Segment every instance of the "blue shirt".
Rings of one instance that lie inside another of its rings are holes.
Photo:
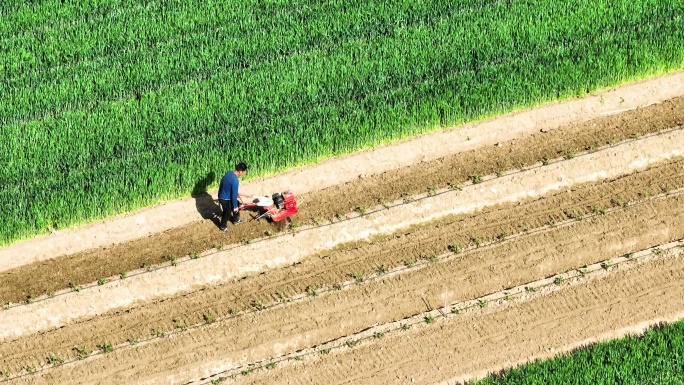
[[[231,200],[233,209],[238,208],[238,200],[237,202],[238,194],[239,180],[233,171],[228,171],[222,178],[219,185],[218,198],[222,200]]]

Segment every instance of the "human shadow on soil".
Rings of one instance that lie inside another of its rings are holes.
[[[192,191],[192,197],[195,199],[196,209],[203,219],[210,219],[216,226],[220,226],[220,217],[222,213],[220,206],[216,203],[214,199],[207,191],[207,187],[213,183],[216,177],[215,173],[212,171],[207,174],[205,178],[199,180],[195,185]]]

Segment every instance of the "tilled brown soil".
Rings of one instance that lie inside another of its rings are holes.
[[[318,355],[312,359],[282,363],[272,370],[264,369],[229,379],[221,383],[258,384],[373,384],[385,383],[408,384],[458,384],[475,374],[482,376],[511,365],[554,356],[593,341],[640,330],[634,330],[635,325],[645,326],[662,321],[673,321],[684,314],[684,257],[666,258],[637,265],[624,266],[601,278],[571,286],[545,295],[539,295],[520,303],[512,303],[467,315],[454,315],[430,325],[415,326],[351,348]]]
[[[3,344],[0,365],[16,374],[28,365],[38,367],[45,364],[47,357],[75,358],[79,345],[90,350],[103,343],[123,344],[130,339],[142,340],[153,335],[167,335],[133,347],[127,347],[77,363],[54,368],[16,382],[59,383],[68,378],[75,382],[124,382],[128,379],[150,379],[184,370],[190,370],[199,362],[219,361],[244,363],[289,353],[357,332],[373,324],[391,322],[426,310],[426,304],[439,304],[445,291],[451,292],[455,298],[468,299],[610,258],[684,237],[684,227],[679,220],[684,209],[684,196],[678,194],[654,200],[648,198],[654,194],[684,187],[682,160],[607,182],[578,186],[538,199],[486,210],[473,215],[451,218],[377,240],[370,244],[347,245],[289,268],[269,271],[224,285],[102,316]],[[502,241],[459,254],[439,263],[431,263],[420,269],[381,279],[370,280],[343,290],[312,297],[256,312],[251,310],[303,292],[307,288],[327,286],[350,279],[352,273],[369,274],[383,266],[392,267],[446,251],[448,245],[480,243],[498,238]],[[240,314],[222,319],[212,325],[179,332],[179,327],[202,323],[209,315],[216,320],[226,316],[230,309],[242,310]],[[543,227],[569,218],[578,219],[562,226]],[[518,234],[522,236],[505,240],[503,234]],[[604,215],[597,215],[610,206],[618,206]],[[641,201],[624,209],[625,202]],[[545,230],[524,232],[540,228]]]
[[[300,197],[301,211],[295,219],[298,224],[320,223],[340,217],[360,207],[372,207],[380,203],[414,195],[445,187],[450,183],[461,183],[471,176],[493,174],[506,170],[525,167],[545,160],[564,156],[571,157],[576,153],[646,134],[681,125],[684,120],[684,98],[679,98],[615,115],[601,117],[585,123],[572,125],[493,146],[479,149],[377,175],[370,175],[355,181],[308,194]],[[166,262],[174,256],[181,256],[222,245],[250,240],[283,229],[288,223],[271,224],[264,222],[253,222],[236,228],[233,233],[227,234],[217,231],[214,221],[207,219],[179,228],[131,242],[57,258],[21,267],[0,273],[0,302],[17,302],[43,295],[52,291],[93,282],[100,278]]]

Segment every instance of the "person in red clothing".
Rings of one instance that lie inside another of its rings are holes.
[[[218,194],[219,202],[223,211],[220,226],[220,230],[225,231],[232,231],[226,226],[229,218],[234,225],[244,222],[240,220],[238,200],[239,177],[241,177],[247,173],[247,165],[243,162],[241,162],[236,165],[234,170],[227,172],[220,181]]]

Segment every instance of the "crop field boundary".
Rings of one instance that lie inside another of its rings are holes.
[[[346,213],[343,218],[331,218],[324,223],[314,226],[303,226],[283,232],[250,240],[248,244],[255,244],[272,241],[284,237],[290,237],[298,233],[303,233],[342,222],[347,222],[355,220],[399,206],[408,205],[444,194],[450,193],[456,190],[461,191],[474,185],[493,180],[506,176],[516,175],[527,171],[531,171],[575,158],[580,159],[588,155],[647,139],[659,137],[675,132],[684,130],[681,125],[654,133],[648,134],[589,150],[581,151],[534,164],[515,170],[507,170],[497,174],[478,176],[476,182],[474,176],[468,180],[454,184],[449,188],[436,190],[421,194],[414,195],[397,201],[384,203],[368,209],[363,212]],[[101,277],[102,282],[93,282],[68,288],[55,288],[52,292],[39,296],[32,297],[20,303],[6,302],[2,303],[3,308],[7,309],[18,306],[31,304],[72,292],[100,288],[101,284],[134,277],[187,263],[198,258],[212,256],[219,253],[228,252],[243,247],[244,243],[223,246],[204,251],[195,255],[188,255],[175,257],[164,264],[157,265],[126,272],[123,279],[121,274],[115,276]]]
[[[266,368],[270,365],[292,360],[298,361],[302,358],[318,353],[327,354],[331,351],[355,346],[357,342],[380,337],[385,334],[402,330],[430,319],[429,323],[439,318],[479,310],[491,303],[501,305],[503,301],[527,295],[532,295],[540,289],[559,286],[566,282],[576,282],[579,278],[592,277],[602,271],[607,271],[624,263],[639,261],[652,257],[661,257],[663,253],[679,248],[684,249],[684,239],[682,239],[587,265],[583,268],[573,269],[540,279],[474,298],[460,301],[449,301],[447,297],[441,307],[426,303],[430,310],[389,324],[373,326],[360,332],[345,336],[312,348],[244,365],[207,377],[214,380],[216,375],[236,376],[242,372]],[[243,310],[232,315],[214,317],[210,323],[219,323],[228,319],[285,306],[311,298],[346,289],[370,281],[384,279],[418,270],[432,264],[445,262],[453,258],[466,256],[471,252],[484,250],[513,241],[519,238],[566,227],[578,222],[600,216],[606,215],[635,206],[684,194],[684,188],[655,195],[637,201],[627,202],[620,206],[605,209],[602,213],[595,213],[532,229],[478,245],[460,246],[454,250],[406,265],[389,267],[385,270],[327,287],[307,288],[307,291],[278,302],[254,304],[252,309]],[[162,338],[173,338],[174,335],[205,326],[208,322],[204,322],[165,332],[161,335],[138,339],[134,343],[128,342],[109,347],[107,352],[96,349],[81,358],[61,361],[60,365],[72,364],[116,350],[129,348],[133,345],[140,346]],[[50,370],[53,365],[47,364],[41,367],[34,367],[32,372],[11,376],[0,381],[3,382]]]
[[[299,194],[355,179],[360,175],[381,173],[386,170],[411,165],[425,160],[500,142],[544,129],[555,129],[570,121],[586,121],[603,113],[622,108],[633,109],[659,102],[684,94],[684,70],[670,74],[600,91],[583,98],[549,103],[532,109],[517,111],[500,117],[434,132],[371,149],[335,158],[316,164],[294,168],[284,173],[244,182],[243,187],[244,191],[279,191],[288,187]],[[188,224],[199,219],[193,198],[163,202],[153,207],[115,216],[89,224],[54,232],[0,247],[0,266],[16,266],[48,259],[58,256],[127,241]],[[209,192],[215,197],[216,190]],[[426,159],[426,153],[432,154]]]
[[[216,231],[216,216],[221,210],[207,193],[200,198],[202,219],[174,229],[132,241],[61,256],[9,270],[0,273],[0,281],[7,282],[0,290],[0,303],[26,301],[62,288],[87,285],[103,278],[116,276],[121,273],[165,264],[178,256],[190,255],[233,244],[246,243],[265,235],[271,236],[285,229],[321,224],[339,217],[344,218],[345,213],[355,213],[385,202],[390,202],[448,187],[468,180],[471,176],[501,174],[506,170],[521,169],[565,155],[571,156],[582,150],[589,150],[674,127],[684,122],[684,97],[678,97],[640,109],[611,116],[595,118],[583,123],[571,123],[558,130],[542,130],[530,135],[495,145],[482,147],[417,164],[364,177],[299,196],[300,213],[290,221],[278,222],[256,221],[237,227],[230,234]]]

